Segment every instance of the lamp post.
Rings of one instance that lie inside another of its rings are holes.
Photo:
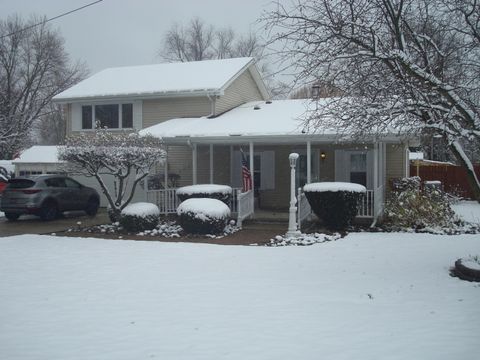
[[[301,235],[297,228],[296,215],[297,208],[296,205],[297,201],[295,193],[295,172],[296,162],[299,156],[299,153],[292,153],[289,155],[289,159],[291,170],[291,186],[289,214],[289,223],[288,230],[286,234],[287,237],[295,237]]]

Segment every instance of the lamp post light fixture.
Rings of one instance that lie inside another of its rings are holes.
[[[297,227],[296,216],[297,209],[296,205],[297,201],[295,193],[295,172],[296,162],[299,156],[299,153],[292,153],[289,155],[289,159],[291,170],[291,186],[289,214],[289,223],[288,230],[286,234],[287,237],[297,237],[301,234]]]

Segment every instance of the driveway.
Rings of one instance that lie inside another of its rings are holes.
[[[46,222],[35,216],[22,216],[16,221],[8,221],[4,216],[0,217],[0,237],[25,234],[49,234],[69,229],[78,226],[77,222],[81,222],[81,227],[110,223],[106,210],[107,209],[99,209],[99,211],[95,217],[88,216],[83,212],[66,212],[63,218]]]

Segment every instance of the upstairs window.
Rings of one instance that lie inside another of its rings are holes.
[[[82,106],[82,129],[93,129],[96,123],[98,122],[100,127],[106,127],[110,129],[129,129],[133,128],[133,104],[129,103],[124,104],[114,104],[88,105]]]

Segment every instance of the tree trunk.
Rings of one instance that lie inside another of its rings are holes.
[[[480,182],[477,176],[476,176],[474,168],[469,158],[467,157],[458,141],[454,141],[449,144],[449,146],[456,158],[460,163],[462,167],[464,167],[467,173],[467,180],[473,193],[474,199],[480,203]]]

